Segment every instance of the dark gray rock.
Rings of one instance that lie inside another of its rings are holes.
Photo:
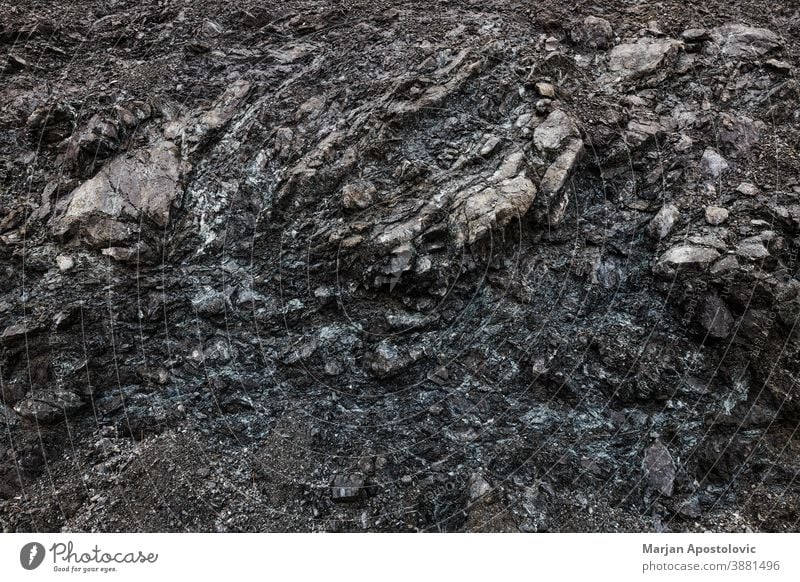
[[[77,413],[83,405],[83,401],[77,394],[63,390],[48,390],[40,393],[36,393],[33,397],[23,400],[13,408],[22,418],[32,422],[51,424],[63,421]]]
[[[469,497],[470,501],[474,502],[489,494],[492,490],[492,487],[481,474],[476,474],[471,477],[469,483]]]
[[[580,44],[588,48],[605,49],[610,45],[613,39],[613,30],[609,21],[603,18],[594,16],[588,16],[583,20],[581,24],[573,28],[571,34],[573,42]]]
[[[22,339],[28,334],[32,332],[34,329],[23,324],[14,324],[5,328],[2,334],[0,334],[0,340],[7,342]]]
[[[691,43],[698,43],[710,40],[712,39],[712,35],[707,29],[701,28],[690,28],[685,30],[681,34],[681,38],[685,41]]]
[[[355,474],[349,474],[347,475],[339,475],[335,476],[331,483],[330,489],[332,500],[340,502],[353,502],[361,500],[366,496],[366,481],[363,476]]]
[[[168,223],[173,203],[183,194],[179,182],[182,171],[179,149],[174,143],[164,140],[141,152],[116,159],[93,178],[83,184],[71,194],[65,213],[54,222],[54,231],[58,236],[85,235],[85,230],[97,224],[97,219],[103,219],[108,226],[92,233],[89,239],[97,246],[126,240],[128,235],[119,222],[123,220],[138,221],[141,217],[163,227]]]
[[[717,126],[717,140],[726,148],[725,150],[735,157],[745,155],[759,142],[761,135],[767,131],[766,123],[754,120],[748,116],[742,115],[735,117],[723,113]]]
[[[701,317],[701,322],[703,326],[708,332],[711,337],[718,338],[726,338],[731,334],[734,324],[734,319],[724,302],[715,294],[711,294],[706,297]]]
[[[540,185],[541,195],[537,205],[540,209],[537,217],[540,223],[557,225],[563,220],[569,200],[569,196],[565,188],[572,173],[584,155],[584,145],[582,140],[576,138],[566,146],[544,173]]]
[[[389,340],[382,340],[370,355],[368,361],[369,370],[375,375],[379,377],[388,377],[399,373],[405,369],[418,358],[422,355],[419,353],[414,353],[410,354],[401,348],[394,344]]]
[[[657,442],[646,449],[642,464],[642,468],[646,481],[648,487],[659,494],[668,497],[673,494],[676,471],[675,464],[671,454],[665,445],[660,442]]]
[[[229,304],[227,295],[221,292],[210,290],[205,290],[192,299],[192,305],[199,315],[204,316],[219,316],[224,315]]]

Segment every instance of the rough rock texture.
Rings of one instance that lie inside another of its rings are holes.
[[[672,204],[666,204],[658,211],[650,222],[648,231],[650,235],[660,241],[668,236],[671,232],[675,223],[680,216],[680,212],[677,207]]]
[[[730,168],[729,164],[719,153],[708,147],[703,153],[700,163],[701,170],[710,178],[718,178]]]
[[[612,41],[613,37],[613,28],[608,20],[592,15],[585,18],[580,24],[573,27],[571,34],[573,41],[579,44],[582,44],[589,48],[603,49],[607,48]]]
[[[292,0],[282,3],[127,0],[48,3],[0,2],[0,300],[0,525],[4,531],[112,530],[166,531],[797,531],[800,505],[800,387],[800,278],[800,102],[796,77],[800,15],[793,3],[648,2],[432,2],[426,4]]]
[[[619,73],[623,79],[629,80],[649,75],[670,64],[677,55],[681,45],[679,41],[668,39],[656,39],[645,37],[633,44],[620,44],[611,49],[609,54],[608,69],[613,73]]]
[[[711,32],[711,36],[718,45],[722,53],[727,56],[745,58],[762,56],[775,50],[781,46],[781,38],[774,32],[765,28],[750,26],[738,23],[734,23],[714,28]]]
[[[70,235],[89,238],[91,245],[99,246],[126,241],[126,227],[121,221],[126,219],[134,223],[146,219],[163,228],[170,222],[171,205],[183,194],[178,182],[181,175],[179,150],[172,142],[162,141],[146,150],[117,158],[107,164],[97,175],[83,183],[69,196],[64,214],[54,220],[54,234],[64,237]],[[108,233],[97,232],[97,224],[108,225]]]

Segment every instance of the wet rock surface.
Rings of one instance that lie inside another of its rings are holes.
[[[798,352],[800,215],[799,98],[796,80],[800,12],[790,3],[705,3],[702,10],[678,2],[518,5],[506,2],[434,2],[422,10],[410,4],[287,2],[273,8],[259,3],[145,2],[3,3],[0,15],[0,523],[4,531],[739,531],[798,531],[800,498]]]

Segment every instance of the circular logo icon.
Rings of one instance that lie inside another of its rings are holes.
[[[41,544],[36,542],[32,542],[24,545],[20,553],[20,562],[23,568],[27,570],[33,570],[41,565],[45,557],[45,547]]]

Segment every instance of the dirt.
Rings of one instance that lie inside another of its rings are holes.
[[[800,191],[798,64],[800,9],[786,1],[764,10],[762,3],[603,2],[282,2],[277,9],[258,2],[0,2],[0,514],[3,531],[798,531],[800,492],[800,362],[798,358]]]

